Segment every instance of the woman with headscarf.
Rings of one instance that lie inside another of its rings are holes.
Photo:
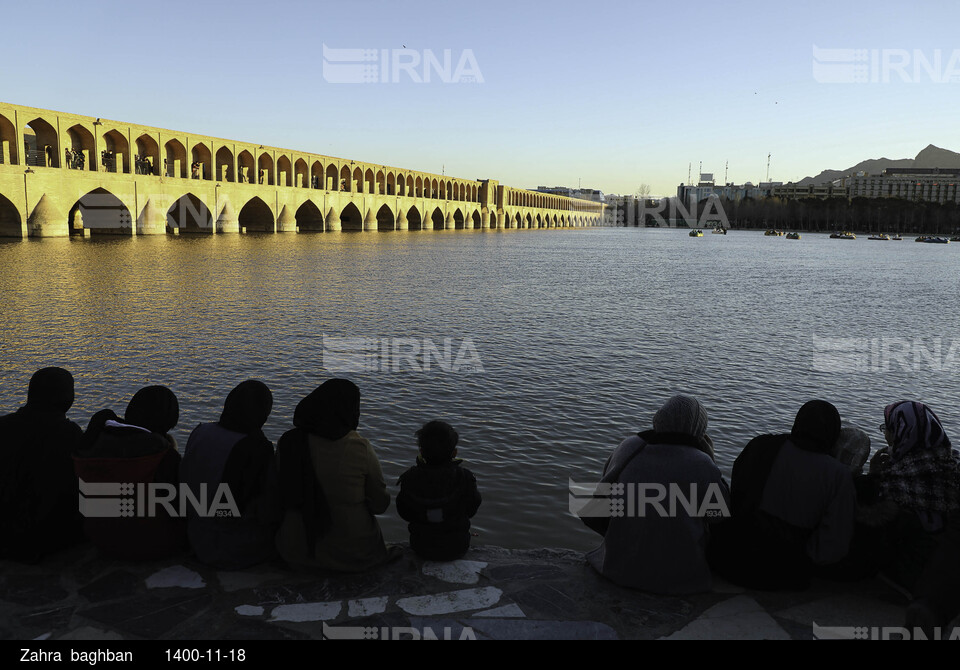
[[[885,407],[882,429],[888,444],[873,457],[866,479],[871,486],[861,488],[870,492],[861,501],[864,518],[868,518],[878,530],[879,542],[872,549],[877,568],[886,576],[910,592],[915,599],[908,610],[908,626],[918,625],[926,628],[945,625],[960,612],[960,578],[956,569],[960,562],[960,453],[953,448],[937,415],[927,406],[919,402],[901,401]]]
[[[596,498],[600,507],[592,505],[581,511],[584,523],[604,537],[601,545],[586,556],[589,563],[602,575],[620,585],[663,594],[684,594],[708,591],[712,588],[711,573],[704,555],[711,521],[723,515],[728,503],[728,488],[713,459],[713,444],[707,433],[707,412],[695,398],[679,395],[668,400],[653,417],[653,430],[640,433],[623,441],[608,459],[601,479],[626,506],[619,506],[615,500]]]
[[[246,380],[228,393],[219,422],[201,424],[193,431],[187,442],[180,470],[182,482],[189,487],[196,499],[206,501],[208,513],[213,503],[223,504],[225,508],[213,516],[199,514],[193,507],[187,507],[189,543],[199,561],[220,569],[243,569],[271,559],[276,555],[274,537],[279,519],[279,507],[276,466],[273,443],[261,431],[272,410],[273,400],[271,390],[261,381]]]
[[[389,507],[390,499],[378,459],[371,444],[357,432],[360,415],[360,391],[356,385],[345,379],[332,379],[324,383],[299,403],[294,414],[294,429],[284,434],[278,443],[278,463],[285,515],[277,537],[277,546],[282,557],[291,565],[319,567],[333,571],[360,572],[379,565],[396,556],[396,549],[388,551],[375,515],[384,513]]]
[[[133,516],[123,515],[116,517],[87,515],[84,522],[84,530],[103,555],[129,561],[149,561],[171,556],[185,549],[185,522],[179,517],[177,493],[180,457],[173,438],[169,433],[179,422],[179,405],[177,397],[169,388],[162,386],[148,386],[137,391],[129,402],[122,420],[109,410],[100,410],[91,420],[84,438],[85,448],[74,457],[76,473],[83,482],[132,484],[136,487],[152,487],[155,495],[135,496],[133,490],[122,502],[166,500],[167,504],[133,510]]]
[[[66,369],[50,367],[35,372],[29,383],[26,405],[14,413],[0,418],[0,457],[3,461],[0,471],[0,557],[31,563],[36,563],[47,555],[71,545],[82,539],[82,521],[77,508],[78,484],[71,457],[81,444],[82,429],[64,416],[74,402],[74,379]]]
[[[851,468],[832,456],[841,430],[840,414],[833,405],[821,400],[813,400],[800,407],[790,434],[758,436],[749,442],[734,463],[731,484],[732,518],[717,529],[708,552],[712,567],[722,577],[741,586],[763,590],[802,589],[808,586],[810,577],[816,568],[835,564],[845,558],[850,548],[856,511],[856,497]]]

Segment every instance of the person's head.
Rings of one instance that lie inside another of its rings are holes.
[[[138,390],[128,404],[124,417],[125,423],[141,427],[155,433],[166,434],[177,425],[179,418],[179,406],[177,397],[169,388],[162,386],[149,386]]]
[[[831,454],[840,462],[849,467],[854,474],[860,474],[869,456],[871,448],[871,440],[866,432],[856,427],[848,426],[841,429]]]
[[[670,433],[687,435],[697,438],[703,437],[706,433],[708,421],[706,410],[699,401],[692,397],[681,395],[676,395],[669,399],[656,413],[653,418],[653,429],[659,433]]]
[[[804,404],[797,413],[791,432],[791,441],[796,445],[806,450],[830,455],[833,451],[841,428],[841,420],[838,410],[831,403],[821,400],[813,400]]]
[[[359,427],[361,390],[352,382],[345,379],[332,379],[325,382],[297,404],[294,416],[294,425],[298,428],[332,441],[338,440]]]
[[[27,405],[33,409],[63,413],[67,413],[74,401],[74,379],[70,372],[62,368],[56,367],[48,367],[39,370],[33,374],[28,386]]]
[[[884,433],[890,448],[890,457],[893,462],[898,461],[911,452],[925,450],[935,451],[950,450],[951,444],[939,419],[933,411],[922,402],[900,401],[889,405],[884,409]]]
[[[415,433],[421,456],[427,465],[442,465],[452,460],[456,455],[459,436],[456,430],[448,423],[441,421],[429,421]]]
[[[235,387],[227,396],[219,422],[220,426],[228,430],[245,434],[258,433],[266,422],[272,410],[273,398],[270,389],[262,382],[255,380],[247,380]]]

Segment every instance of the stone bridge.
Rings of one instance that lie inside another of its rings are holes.
[[[420,230],[496,228],[545,228],[590,226],[602,224],[603,204],[504,186],[494,179],[471,180],[364,162],[15,105],[0,103],[0,237],[54,237],[96,234],[142,235],[192,233]]]

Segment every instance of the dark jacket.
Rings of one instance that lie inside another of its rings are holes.
[[[71,455],[81,445],[82,431],[78,425],[66,419],[63,412],[32,407],[28,405],[14,413],[0,418],[0,458],[4,459],[0,473],[0,556],[27,562],[37,562],[44,556],[76,543],[82,536],[82,521],[78,509],[78,486]]]
[[[398,513],[409,525],[411,547],[419,556],[431,560],[453,560],[465,554],[470,544],[470,521],[482,503],[475,476],[458,461],[450,461],[437,467],[421,463],[407,470],[399,479],[400,490],[396,502]]]
[[[99,429],[90,448],[76,455],[74,461],[76,473],[84,483],[107,483],[132,484],[136,487],[152,484],[163,484],[172,490],[173,498],[168,502],[175,514],[170,514],[164,505],[134,510],[135,516],[95,516],[91,509],[84,518],[84,532],[104,556],[131,561],[148,561],[162,559],[182,552],[186,546],[186,523],[179,515],[178,476],[180,457],[171,438],[139,427],[110,422]],[[150,496],[131,491],[121,497],[121,502],[150,501]],[[167,498],[167,492],[157,492],[158,497]]]
[[[192,508],[188,509],[188,529],[190,545],[200,562],[222,569],[242,569],[275,557],[275,533],[279,524],[280,507],[275,457],[272,443],[259,432],[247,435],[224,428],[218,423],[199,424],[188,439],[180,469],[181,479],[195,495],[200,495],[202,483],[206,485],[208,503],[213,501],[219,487],[226,484],[240,516],[201,517]]]

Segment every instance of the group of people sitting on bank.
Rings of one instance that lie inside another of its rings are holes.
[[[716,576],[743,587],[759,590],[804,590],[813,578],[850,582],[879,575],[912,595],[906,624],[927,629],[949,624],[960,612],[960,453],[953,449],[936,414],[921,402],[895,401],[884,409],[880,430],[886,442],[864,468],[870,453],[870,437],[860,429],[842,426],[838,409],[824,400],[813,400],[801,406],[789,433],[761,435],[751,440],[735,460],[729,488],[716,465],[704,408],[694,397],[674,396],[653,416],[652,429],[624,440],[607,460],[601,482],[618,488],[635,487],[631,500],[638,504],[629,509],[611,507],[611,497],[598,494],[581,512],[581,520],[604,537],[599,547],[587,555],[588,562],[604,576],[621,585],[659,593],[680,594],[710,591]],[[685,497],[667,510],[670,489],[679,490]]]
[[[376,515],[386,513],[391,500],[376,453],[369,441],[359,434],[360,389],[347,379],[329,379],[297,404],[292,429],[281,435],[276,450],[262,430],[273,408],[271,389],[258,380],[243,381],[227,395],[219,420],[199,424],[191,433],[181,455],[170,432],[180,421],[177,395],[164,386],[149,386],[134,393],[121,417],[109,408],[94,414],[85,431],[65,417],[74,400],[74,377],[63,368],[45,368],[32,375],[25,406],[0,420],[0,439],[7,461],[0,475],[0,558],[30,563],[89,539],[104,556],[131,561],[158,560],[191,551],[198,561],[219,569],[241,569],[278,558],[293,566],[347,572],[365,571],[398,557],[403,550],[385,543]],[[457,460],[458,433],[448,423],[432,420],[415,433],[419,451],[415,465],[402,475],[396,503],[400,516],[409,523],[411,549],[425,559],[447,561],[461,557],[469,549],[471,520],[482,503],[475,476]],[[121,495],[106,512],[93,484],[118,485]]]

